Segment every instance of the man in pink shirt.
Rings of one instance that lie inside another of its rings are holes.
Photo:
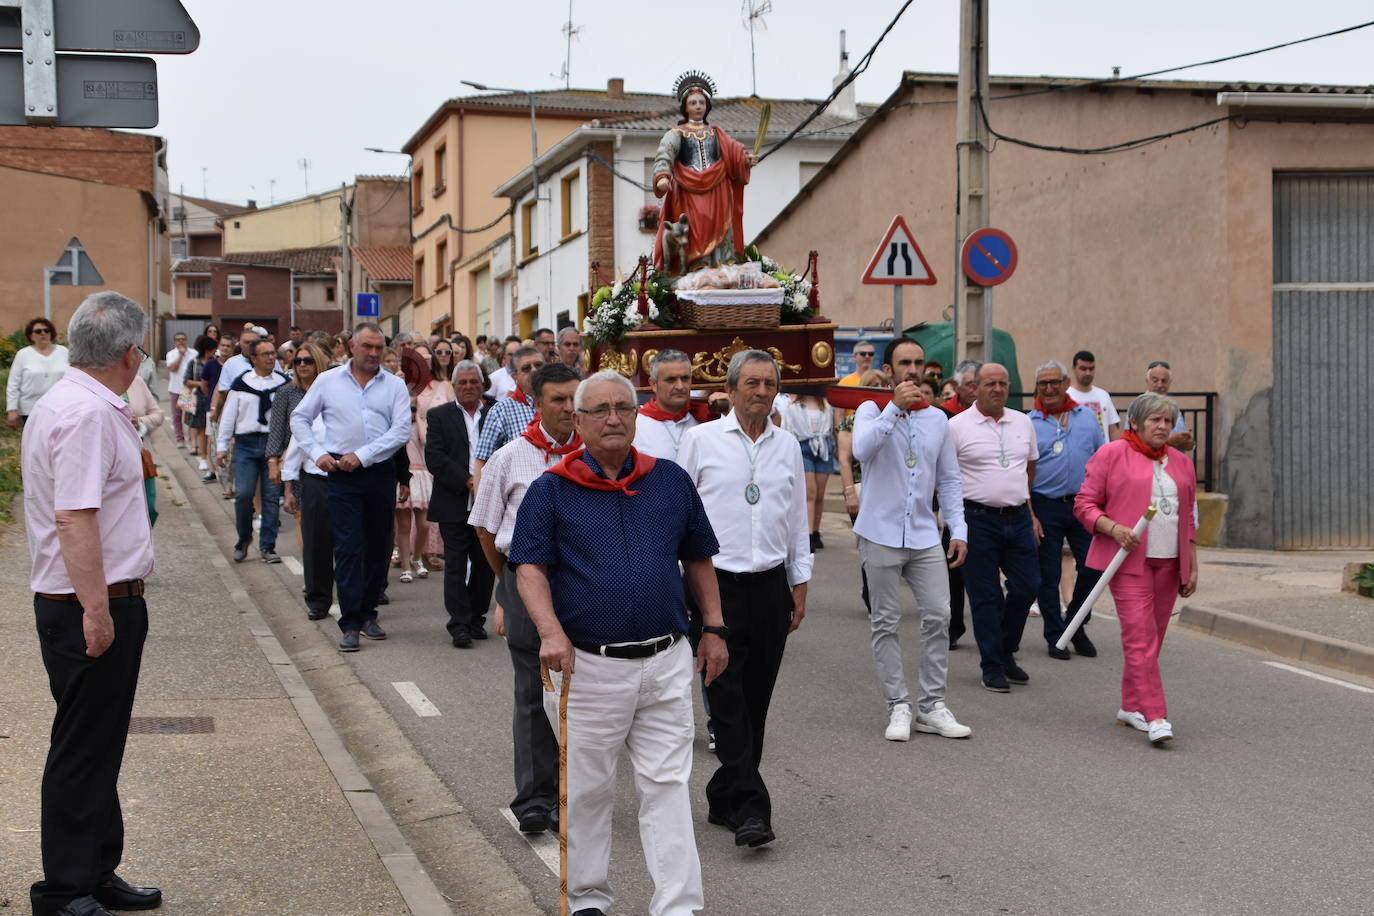
[[[153,569],[153,549],[145,498],[139,438],[129,406],[122,400],[146,355],[140,347],[147,317],[135,302],[108,290],[88,297],[74,314],[68,329],[71,369],[37,402],[24,432],[22,447],[25,517],[32,562],[31,582],[41,654],[57,706],[42,786],[41,844],[44,878],[30,887],[33,913],[63,916],[103,916],[107,909],[151,909],[162,903],[158,888],[132,887],[114,873],[122,858],[123,828],[117,785],[148,625],[143,582]]]
[[[1009,375],[1004,366],[987,362],[975,373],[976,399],[970,407],[948,421],[960,468],[968,537],[968,557],[963,570],[981,662],[983,687],[994,692],[1009,693],[1011,684],[1028,684],[1029,676],[1014,660],[1030,607],[1039,590],[1038,525],[1029,505],[1029,487],[1034,478],[1038,448],[1033,424],[1027,415],[1005,407],[1009,392]],[[1007,593],[1001,591],[1001,572],[1007,577]]]

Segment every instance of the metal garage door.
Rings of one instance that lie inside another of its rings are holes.
[[[1367,173],[1276,174],[1274,190],[1274,372],[1272,438],[1275,448],[1275,546],[1280,548],[1363,547],[1374,545],[1374,324],[1374,174]]]

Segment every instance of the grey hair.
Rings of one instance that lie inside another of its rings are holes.
[[[1054,369],[1061,373],[1061,378],[1068,378],[1068,369],[1063,363],[1057,360],[1051,359],[1039,365],[1036,370],[1036,378],[1042,372],[1049,369]]]
[[[363,330],[371,330],[386,337],[380,325],[374,322],[365,322],[356,323],[349,337],[356,335]]]
[[[1146,419],[1153,414],[1167,412],[1171,415],[1170,423],[1176,423],[1179,415],[1179,408],[1177,403],[1172,397],[1151,392],[1147,392],[1138,396],[1133,400],[1128,409],[1128,416],[1132,430],[1142,430]]]
[[[580,340],[581,334],[575,326],[569,325],[559,330],[556,340],[559,347],[567,337],[574,334],[578,335]]]
[[[147,320],[145,312],[136,302],[117,292],[108,290],[92,294],[85,299],[75,312],[67,328],[69,363],[74,366],[98,370],[110,368],[118,363],[132,346],[138,345],[144,336]]]
[[[755,349],[738,351],[731,359],[727,371],[726,386],[728,391],[737,389],[742,368],[745,364],[751,362],[767,362],[774,368],[777,381],[781,383],[780,372],[777,363],[769,353]]]
[[[574,395],[574,406],[578,411],[583,408],[585,393],[588,388],[595,383],[602,382],[613,382],[621,385],[629,396],[633,404],[637,399],[637,394],[635,388],[631,382],[619,373],[613,370],[604,370],[593,374],[584,379],[579,383]]]
[[[657,353],[650,362],[649,374],[652,380],[658,381],[658,369],[661,363],[687,362],[690,366],[690,357],[683,351],[672,349],[664,349]]]
[[[485,391],[489,386],[486,374],[477,363],[469,359],[464,359],[455,364],[452,371],[452,375],[455,379],[459,372],[468,371],[475,371]]]
[[[396,346],[403,342],[410,341],[418,339],[418,335],[413,332],[398,332],[392,339],[392,345]]]
[[[976,360],[966,359],[957,364],[951,378],[958,384],[963,384],[965,375],[972,373],[976,379],[978,371],[982,368],[982,363]]]

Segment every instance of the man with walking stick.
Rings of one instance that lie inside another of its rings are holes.
[[[508,559],[517,566],[518,589],[541,638],[540,659],[559,683],[569,678],[567,717],[567,891],[571,911],[582,914],[603,914],[613,901],[608,879],[616,763],[622,747],[627,747],[640,792],[640,829],[645,858],[655,887],[650,914],[688,914],[704,908],[700,864],[695,844],[688,787],[694,730],[691,680],[695,668],[705,667],[709,684],[728,662],[718,591],[710,558],[719,548],[701,501],[685,472],[673,462],[656,460],[632,448],[637,410],[635,389],[617,372],[602,372],[585,379],[576,389],[575,408],[586,451],[568,455],[528,487],[519,511]],[[688,622],[680,562],[706,626],[695,664],[685,638]],[[549,691],[544,702],[551,721],[558,722],[558,694]]]

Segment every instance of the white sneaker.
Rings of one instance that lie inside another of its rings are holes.
[[[917,712],[915,718],[915,730],[922,733],[937,734],[947,738],[964,738],[970,736],[972,729],[958,722],[953,714],[943,702],[938,702],[929,713]]]
[[[1140,731],[1145,732],[1149,730],[1149,727],[1141,712],[1135,711],[1133,712],[1120,709],[1116,716],[1116,721],[1123,726],[1128,726]]]
[[[1171,725],[1166,719],[1159,719],[1148,723],[1148,736],[1152,744],[1158,745],[1173,739],[1173,734]]]
[[[204,472],[209,470],[209,465],[207,460],[202,458],[198,463],[198,470]]]
[[[885,738],[890,741],[900,741],[904,742],[910,739],[912,719],[912,711],[910,703],[898,703],[891,708],[890,713],[889,723],[885,731]]]

